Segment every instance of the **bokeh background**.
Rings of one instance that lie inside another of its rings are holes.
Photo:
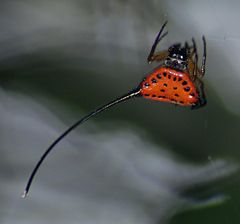
[[[204,1],[187,0],[175,1],[152,0],[148,1],[106,0],[61,0],[41,1],[14,0],[0,2],[0,165],[0,222],[4,224],[67,223],[137,224],[239,223],[240,193],[238,167],[240,155],[239,151],[240,109],[239,99],[240,91],[240,78],[239,63],[240,37],[239,16],[240,2],[236,0]],[[24,200],[20,197],[32,169],[48,145],[71,124],[92,110],[134,88],[157,64],[147,65],[146,59],[153,41],[161,26],[166,19],[169,34],[162,42],[161,49],[167,49],[171,44],[196,38],[200,56],[202,52],[201,36],[205,34],[207,41],[207,70],[204,79],[208,105],[195,111],[163,103],[149,101],[139,98],[119,105],[93,119],[76,130],[60,143],[44,163],[34,181],[28,198]]]

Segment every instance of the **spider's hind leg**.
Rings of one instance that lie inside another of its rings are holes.
[[[202,36],[203,46],[203,52],[201,68],[198,67],[198,55],[197,50],[196,43],[194,39],[195,38],[192,38],[193,46],[192,45],[193,50],[192,54],[189,60],[189,63],[192,64],[193,68],[193,76],[203,77],[205,73],[206,61],[206,55],[207,57],[206,48],[206,40],[204,36]]]
[[[193,109],[197,109],[206,105],[207,103],[207,102],[204,89],[204,85],[202,81],[203,80],[200,80],[197,76],[195,82],[195,83],[198,88],[199,99],[197,103],[190,108]]]
[[[206,41],[205,36],[202,36],[203,44],[203,52],[202,61],[201,72],[201,76],[204,76],[205,72],[206,60],[206,53],[207,55],[206,50]]]
[[[198,64],[198,54],[195,40],[196,39],[192,38],[193,46],[193,57],[194,55],[193,63],[194,67],[193,70],[193,74],[195,78],[197,76]]]

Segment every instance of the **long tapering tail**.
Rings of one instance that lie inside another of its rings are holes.
[[[96,115],[113,106],[132,98],[138,96],[140,96],[140,89],[138,88],[110,102],[93,111],[79,120],[71,126],[64,132],[49,146],[40,159],[33,170],[29,178],[25,189],[22,195],[22,198],[25,198],[27,196],[33,180],[39,168],[47,156],[58,143],[67,135],[78,126],[80,125],[91,118],[92,117]]]

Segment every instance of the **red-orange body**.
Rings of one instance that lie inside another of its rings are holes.
[[[194,105],[198,102],[199,98],[198,92],[189,74],[185,72],[175,70],[170,68],[164,67],[157,68],[149,75],[146,78],[141,84],[141,95],[145,98],[158,101],[179,104],[183,106],[190,106]]]

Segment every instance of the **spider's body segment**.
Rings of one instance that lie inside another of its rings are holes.
[[[141,87],[141,95],[146,98],[149,99],[178,104],[184,106],[191,106],[195,105],[198,101],[199,96],[198,92],[195,87],[195,86],[187,73],[164,67],[161,67],[156,69],[142,82]]]
[[[202,60],[202,65],[200,70],[198,67],[198,56],[197,51],[196,44],[194,39],[192,39],[192,47],[186,41],[183,47],[180,43],[170,46],[168,50],[155,53],[155,49],[160,41],[167,33],[161,34],[166,24],[165,22],[158,34],[156,39],[153,45],[150,53],[148,57],[148,63],[155,61],[163,62],[161,66],[157,68],[151,73],[146,77],[140,85],[141,92],[140,93],[144,98],[177,104],[184,106],[191,106],[192,109],[201,107],[205,105],[206,101],[203,87],[203,83],[201,79],[204,75],[205,71],[206,51],[206,41],[203,35],[203,40],[204,50]]]

